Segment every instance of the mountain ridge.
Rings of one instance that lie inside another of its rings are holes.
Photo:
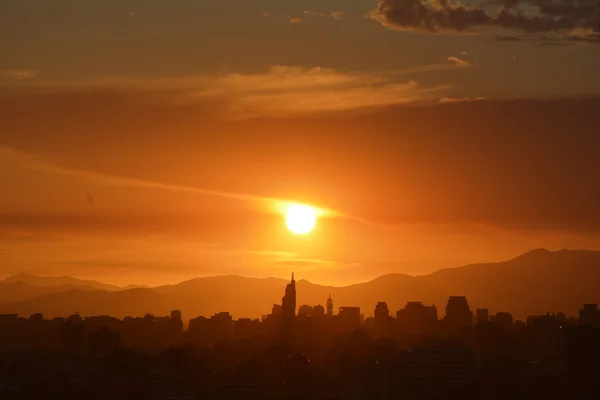
[[[392,313],[410,301],[422,301],[427,304],[436,304],[441,318],[448,296],[456,295],[467,296],[472,308],[487,307],[491,312],[510,311],[518,318],[560,310],[574,316],[583,303],[600,303],[600,251],[568,250],[550,251],[543,249],[536,249],[509,260],[493,263],[471,264],[462,267],[442,269],[428,275],[416,276],[401,274],[387,274],[367,282],[340,287],[319,285],[303,279],[297,280],[298,304],[323,305],[330,293],[337,307],[355,305],[360,306],[366,316],[371,315],[377,301],[386,301]],[[11,282],[0,283],[0,312],[16,313],[26,316],[35,312],[42,312],[51,316],[64,316],[74,312],[94,314],[107,314],[123,317],[127,315],[142,315],[147,312],[165,314],[171,309],[181,309],[188,318],[201,315],[209,316],[217,312],[230,311],[234,317],[259,317],[270,312],[272,304],[280,303],[287,281],[279,278],[248,278],[237,275],[196,278],[171,285],[113,291],[84,289],[80,286],[71,291],[57,290],[47,287],[43,290],[22,286],[33,294],[28,299],[21,296],[11,300],[9,295],[4,295],[2,287]]]
[[[118,286],[104,283],[93,280],[88,280],[76,278],[69,276],[46,276],[36,275],[25,272],[20,272],[3,279],[0,283],[9,283],[20,282],[39,287],[46,287],[66,285],[95,287],[94,288],[111,291],[122,290],[123,288]]]

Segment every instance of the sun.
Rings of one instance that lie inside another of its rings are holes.
[[[299,235],[303,235],[312,231],[316,225],[317,213],[315,209],[309,206],[301,205],[290,205],[285,212],[286,220],[286,224],[290,231]]]

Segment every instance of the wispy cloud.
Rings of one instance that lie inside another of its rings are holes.
[[[401,76],[431,71],[438,71],[456,68],[457,62],[419,66],[403,70],[381,73],[372,73],[345,71],[317,67],[309,68],[286,66],[272,66],[265,73],[249,74],[232,73],[217,75],[205,75],[171,78],[143,79],[98,79],[86,82],[45,82],[38,85],[59,90],[77,90],[83,87],[94,88],[118,88],[164,92],[166,101],[186,102],[207,101],[219,101],[228,104],[228,117],[239,118],[266,116],[299,115],[309,113],[335,111],[430,101],[436,102],[449,87],[445,85],[423,85],[412,79],[400,79]],[[460,66],[469,66],[463,62]]]
[[[31,79],[35,78],[39,75],[40,71],[33,69],[7,69],[5,70],[0,70],[0,76],[8,77],[9,78],[18,80]]]
[[[242,193],[219,191],[192,186],[179,185],[103,174],[95,172],[64,167],[46,162],[30,154],[4,146],[0,146],[0,159],[27,169],[83,178],[99,185],[122,187],[129,187],[198,194],[238,200],[254,204],[259,211],[275,214],[282,214],[290,204],[296,204],[292,200]],[[343,217],[360,220],[340,212],[312,205],[318,212],[321,217]]]
[[[346,13],[342,11],[335,11],[330,14],[332,18],[337,19],[335,20],[340,20],[343,16]]]
[[[282,259],[286,259],[295,258],[299,256],[295,253],[287,251],[275,250],[253,250],[243,253],[244,254],[249,254],[269,257]]]
[[[465,60],[461,59],[457,57],[448,57],[447,60],[453,62],[456,66],[457,67],[461,68],[463,67],[467,67],[471,66],[471,63]]]
[[[301,18],[288,16],[288,19],[291,24],[299,24],[303,22]]]
[[[325,12],[321,12],[309,10],[304,11],[304,14],[315,16],[319,17],[332,18],[336,20],[340,20],[345,13],[344,11],[335,11],[327,13]]]
[[[457,103],[466,102],[479,101],[483,101],[488,100],[484,97],[468,98],[462,98],[446,97],[439,100],[439,103]]]
[[[270,69],[266,74],[253,75],[232,74],[215,79],[211,88],[198,92],[198,96],[218,96],[233,95],[236,100],[233,108],[241,115],[274,115],[324,111],[331,111],[397,104],[404,104],[439,97],[436,93],[445,90],[447,86],[424,86],[414,81],[398,82],[390,76],[383,76],[361,73],[345,73],[323,68],[305,68],[278,66]]]

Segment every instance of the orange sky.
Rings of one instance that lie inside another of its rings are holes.
[[[596,51],[598,33],[591,28],[555,27],[544,33],[509,24],[500,28],[491,9],[480,22],[465,21],[468,33],[434,20],[402,22],[402,2],[386,0],[383,8],[366,1],[234,2],[226,9],[217,3],[181,1],[175,9],[161,2],[82,3],[49,11],[45,3],[8,0],[0,10],[0,80],[0,277],[22,271],[50,275],[70,275],[120,284],[163,284],[211,274],[288,277],[290,272],[319,283],[340,285],[368,280],[386,273],[422,274],[467,263],[504,260],[536,247],[600,249],[600,185],[598,126],[600,53]],[[279,210],[284,201],[305,202],[328,211],[311,234],[301,237],[289,233]],[[595,17],[572,10],[584,27],[593,25]],[[542,8],[532,20],[546,17]]]

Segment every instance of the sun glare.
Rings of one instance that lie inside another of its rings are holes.
[[[301,235],[307,234],[315,228],[317,213],[315,209],[311,207],[303,205],[290,205],[286,211],[286,224],[290,231],[296,234]]]

